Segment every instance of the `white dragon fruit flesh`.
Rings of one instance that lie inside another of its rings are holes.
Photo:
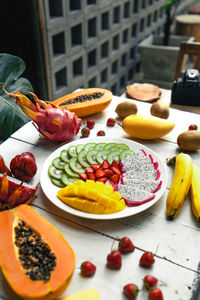
[[[162,180],[158,181],[152,180],[147,180],[133,179],[129,179],[125,178],[123,184],[130,186],[136,187],[136,188],[140,189],[153,193],[157,192],[161,187],[162,185]]]

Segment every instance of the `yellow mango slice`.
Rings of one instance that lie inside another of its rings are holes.
[[[99,293],[97,289],[93,288],[89,288],[84,290],[71,295],[60,298],[59,300],[101,300],[100,294]]]

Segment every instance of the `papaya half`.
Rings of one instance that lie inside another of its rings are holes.
[[[103,111],[110,103],[112,99],[112,94],[113,93],[108,90],[99,88],[90,88],[86,89],[83,89],[66,95],[51,102],[59,107],[64,109],[64,108],[77,114],[78,117],[82,117],[97,113],[98,112]]]
[[[70,245],[58,231],[55,227],[42,217],[30,206],[26,204],[22,204],[11,210],[4,211],[0,213],[0,266],[5,277],[12,289],[20,296],[24,299],[32,300],[37,299],[43,300],[54,299],[63,293],[69,284],[72,277],[75,266],[75,255]]]

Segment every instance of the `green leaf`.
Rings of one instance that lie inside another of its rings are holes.
[[[0,82],[2,82],[5,88],[9,92],[19,92],[24,94],[29,91],[33,91],[32,85],[28,80],[23,77],[19,78],[25,70],[25,65],[24,61],[20,58],[16,56],[4,53],[0,55]],[[16,103],[15,99],[11,98],[4,92],[2,88],[0,88],[0,139],[5,140],[13,133],[29,121],[31,119],[25,115],[20,108]]]
[[[178,0],[166,0],[164,6],[162,7],[166,10],[170,9],[170,8],[178,2],[180,1]]]

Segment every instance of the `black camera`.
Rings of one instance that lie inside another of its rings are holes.
[[[184,105],[193,106],[200,106],[200,74],[198,70],[194,69],[189,69],[184,72],[183,78],[178,78],[178,79],[174,81],[172,89],[171,98],[171,102],[174,104]]]

